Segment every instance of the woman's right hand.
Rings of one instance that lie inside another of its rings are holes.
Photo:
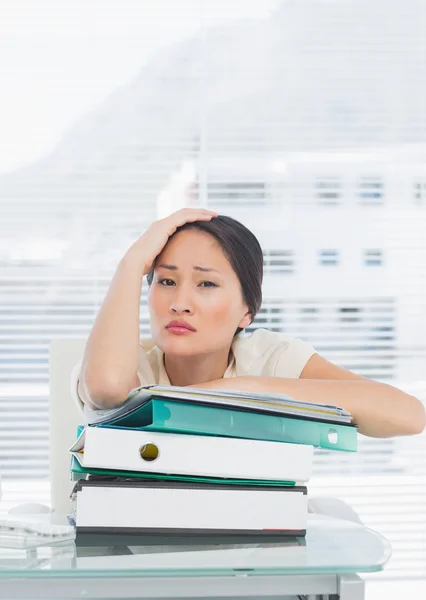
[[[181,226],[188,222],[203,221],[209,221],[213,218],[218,216],[218,212],[200,208],[183,208],[162,219],[160,219],[151,224],[144,234],[132,245],[128,252],[135,253],[143,260],[143,276],[151,271],[154,262],[156,258],[161,252],[172,234]]]

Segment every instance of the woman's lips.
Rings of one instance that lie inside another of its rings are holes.
[[[181,335],[192,333],[196,333],[194,331],[189,329],[185,327],[177,326],[173,326],[165,328],[167,331],[174,334]]]

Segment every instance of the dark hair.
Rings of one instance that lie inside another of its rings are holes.
[[[244,300],[253,319],[261,307],[262,299],[263,264],[263,254],[262,249],[255,235],[246,227],[238,221],[228,216],[220,215],[208,221],[198,221],[187,223],[177,229],[168,240],[180,232],[185,230],[196,229],[207,233],[216,239],[230,263],[240,282]],[[154,267],[147,275],[148,284],[151,285],[153,278],[155,263]],[[235,336],[243,329],[237,328]]]

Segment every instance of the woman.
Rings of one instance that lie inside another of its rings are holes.
[[[112,408],[124,402],[130,390],[140,385],[157,383],[170,385],[289,394],[294,399],[339,405],[351,412],[362,434],[374,437],[387,437],[420,433],[425,427],[425,409],[418,399],[389,385],[372,381],[333,364],[318,354],[311,345],[283,334],[260,329],[248,336],[240,332],[250,324],[260,308],[263,271],[262,250],[255,236],[239,222],[206,209],[186,208],[154,223],[129,249],[121,260],[89,337],[82,363],[75,368],[78,398],[92,409]],[[141,343],[139,337],[140,300],[142,280],[145,274],[150,287],[148,295],[152,340]]]

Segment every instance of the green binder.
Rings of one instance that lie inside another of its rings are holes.
[[[98,475],[113,477],[131,478],[176,481],[215,483],[233,485],[273,486],[283,486],[287,487],[295,485],[295,482],[290,482],[263,480],[252,480],[230,479],[180,475],[167,475],[159,473],[147,473],[131,471],[111,471],[103,469],[89,469],[82,467],[76,458],[72,455],[71,462],[71,468],[72,480],[84,479],[87,474]]]
[[[125,415],[94,426],[103,427],[114,427],[149,430],[155,431],[220,436],[304,444],[327,449],[353,452],[357,451],[357,427],[353,424],[343,424],[268,414],[262,414],[248,411],[216,407],[157,398],[152,398],[150,401],[131,412]]]

